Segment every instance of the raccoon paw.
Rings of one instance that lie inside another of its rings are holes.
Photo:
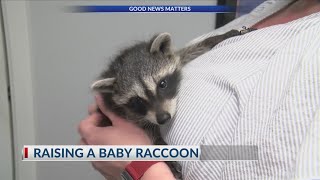
[[[180,164],[178,162],[174,161],[166,161],[165,163],[167,164],[173,174],[176,179],[181,180],[182,178],[182,168]]]

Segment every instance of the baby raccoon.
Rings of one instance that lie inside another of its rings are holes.
[[[175,115],[176,107],[176,99],[181,77],[181,70],[183,66],[192,60],[205,53],[222,41],[228,38],[235,36],[240,35],[240,31],[232,30],[224,34],[208,38],[200,42],[177,51],[173,51],[170,34],[166,33],[158,34],[148,41],[138,43],[121,51],[108,68],[102,73],[97,81],[92,84],[92,89],[97,92],[101,93],[107,107],[117,114],[136,124],[145,130],[155,145],[162,145],[166,144],[161,136],[159,126],[169,121]],[[168,164],[176,178],[181,179],[181,167],[175,162],[165,162]]]

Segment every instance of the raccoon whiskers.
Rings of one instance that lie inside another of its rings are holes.
[[[139,117],[141,118],[137,119],[137,123],[142,127],[144,127],[149,124],[151,124],[146,120],[143,118],[145,117]]]
[[[139,126],[144,128],[145,129],[151,129],[151,130],[155,128],[157,125],[149,122],[149,121],[143,118],[142,118],[138,120]]]
[[[141,127],[146,123],[149,123],[147,122],[146,122],[145,117],[141,115],[140,116],[138,115],[134,115],[134,123],[138,125],[140,127]],[[126,117],[124,117],[128,120],[133,120],[132,116],[131,118],[130,115],[126,114]]]

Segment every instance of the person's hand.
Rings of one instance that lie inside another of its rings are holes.
[[[124,119],[116,115],[107,109],[104,104],[101,96],[97,95],[96,98],[96,104],[89,107],[89,116],[85,119],[80,122],[78,129],[79,133],[81,137],[81,144],[86,145],[151,145],[151,141],[144,131],[140,128]],[[131,162],[127,161],[96,161],[92,163],[93,167],[101,173],[104,177],[108,178],[116,179],[120,178],[120,175],[124,168]],[[103,115],[98,112],[97,111],[98,106],[102,113],[106,116],[111,120],[113,126],[101,127],[97,127],[103,119]]]

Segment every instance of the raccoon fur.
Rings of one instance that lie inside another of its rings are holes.
[[[123,117],[141,127],[149,136],[155,145],[165,145],[165,142],[161,136],[159,126],[169,121],[175,115],[177,95],[181,78],[181,70],[184,65],[201,55],[207,52],[217,44],[226,39],[235,36],[240,35],[240,31],[232,30],[224,34],[208,38],[202,41],[176,51],[173,50],[170,33],[163,33],[156,35],[150,40],[137,43],[121,51],[114,59],[110,66],[102,73],[97,81],[92,84],[92,89],[100,93],[104,100],[107,107],[118,115]],[[176,162],[166,162],[177,179],[182,179],[181,166]],[[106,120],[104,125],[112,125]]]

